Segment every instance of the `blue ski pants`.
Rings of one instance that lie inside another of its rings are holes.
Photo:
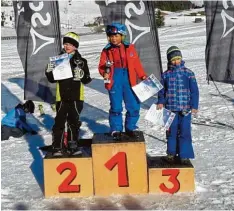
[[[186,116],[185,116],[180,112],[174,112],[176,115],[171,125],[169,130],[167,132],[167,153],[172,155],[176,155],[177,153],[180,158],[194,158],[194,153],[192,144],[191,129],[191,113],[190,113]]]
[[[115,131],[119,131],[122,132],[123,130],[123,125],[122,112],[123,110],[122,101],[124,101],[126,110],[127,110],[126,114],[125,123],[125,131],[132,131],[136,129],[137,127],[136,125],[139,118],[140,104],[140,102],[137,97],[134,93],[130,85],[128,73],[128,70],[125,68],[115,68],[113,78],[114,82],[112,87],[109,91],[110,104],[109,119],[110,126],[111,130],[111,132]]]

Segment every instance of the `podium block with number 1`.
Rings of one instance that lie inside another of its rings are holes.
[[[109,134],[95,134],[93,138],[92,150],[94,179],[95,195],[102,196],[107,196],[113,194],[133,194],[148,193],[148,182],[147,169],[146,152],[144,140],[143,133],[140,132],[141,136],[138,140],[131,140],[124,136],[121,141],[117,141],[113,140]]]

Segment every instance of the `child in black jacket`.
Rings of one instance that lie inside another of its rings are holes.
[[[64,148],[64,137],[65,123],[67,122],[68,129],[70,137],[69,138],[73,143],[72,149],[76,150],[76,146],[79,136],[79,129],[81,125],[79,120],[79,116],[83,108],[84,96],[84,85],[82,84],[87,84],[91,82],[90,74],[87,62],[87,60],[83,58],[77,50],[79,43],[79,37],[76,33],[72,32],[68,32],[63,38],[63,42],[64,48],[61,54],[68,53],[70,58],[70,64],[73,74],[73,78],[55,81],[53,75],[53,70],[54,66],[50,62],[46,71],[46,75],[49,81],[52,83],[56,82],[56,106],[57,114],[55,118],[55,123],[53,127],[53,142],[52,144],[54,153],[60,154]]]

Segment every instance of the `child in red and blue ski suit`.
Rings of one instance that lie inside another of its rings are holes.
[[[121,133],[123,130],[123,126],[122,113],[123,109],[122,105],[122,101],[124,101],[127,112],[125,122],[125,131],[129,136],[136,137],[138,133],[136,131],[137,127],[136,125],[139,118],[140,104],[138,99],[132,90],[132,86],[137,85],[137,78],[144,80],[146,77],[146,75],[143,68],[137,53],[133,44],[130,44],[124,41],[125,36],[127,34],[125,25],[118,23],[113,23],[107,26],[106,31],[109,41],[109,42],[103,50],[101,54],[99,66],[99,72],[105,79],[109,79],[111,83],[105,84],[105,86],[109,93],[110,102],[109,121],[112,135],[117,139],[121,138]],[[109,74],[106,71],[106,62],[109,61],[112,63]]]
[[[167,51],[168,66],[168,70],[162,74],[162,83],[164,87],[159,93],[157,106],[160,110],[163,106],[167,109],[175,113],[176,115],[167,133],[167,161],[174,162],[177,154],[181,162],[188,163],[190,158],[194,158],[194,153],[192,145],[191,128],[191,113],[198,113],[199,96],[199,92],[197,84],[194,73],[190,70],[184,66],[185,61],[182,61],[182,55],[178,47],[172,45]]]

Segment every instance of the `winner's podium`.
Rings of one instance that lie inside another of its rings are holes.
[[[108,196],[112,194],[135,194],[158,193],[164,192],[173,194],[179,192],[191,192],[195,190],[194,177],[194,169],[192,164],[182,165],[179,163],[169,164],[161,157],[150,157],[146,155],[146,148],[143,133],[139,131],[140,138],[131,138],[124,133],[120,141],[113,140],[113,137],[108,133],[94,134],[93,139],[83,139],[79,140],[79,146],[88,149],[80,155],[74,156],[69,156],[54,157],[48,153],[44,159],[44,185],[45,197],[57,196],[58,197],[71,197],[90,196],[94,195],[101,196]]]
[[[92,147],[93,168],[94,178],[95,195],[102,196],[107,196],[113,194],[133,194],[148,193],[148,186],[147,165],[145,143],[143,133],[139,131],[140,136],[138,139],[130,138],[124,134],[123,135],[121,141],[113,140],[113,137],[108,134],[95,134],[93,138]]]

